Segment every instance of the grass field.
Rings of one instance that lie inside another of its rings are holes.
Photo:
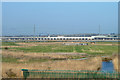
[[[8,49],[13,49],[17,51],[30,52],[45,53],[50,53],[65,52],[69,52],[84,53],[97,55],[99,54],[104,55],[102,54],[110,55],[114,53],[117,53],[118,51],[118,46],[116,45],[111,45],[113,46],[107,45],[82,45],[84,46],[76,45],[70,45],[56,44],[49,44],[43,45],[45,44],[39,44],[32,42],[32,44],[38,44],[36,46],[32,46],[32,45],[30,47],[30,45],[26,47],[22,46],[24,47],[12,47]],[[4,45],[7,46],[20,46],[20,45],[13,42],[4,42],[3,45],[4,47]],[[112,44],[116,44],[116,42],[112,43],[114,42],[99,42],[95,44],[101,44],[99,43],[104,44],[108,43],[106,44],[110,43],[109,44],[111,43]]]
[[[97,42],[94,44],[89,43],[89,45],[64,45],[63,42],[3,42],[2,45],[2,55],[3,69],[2,67],[3,73],[3,77],[9,77],[6,75],[6,71],[10,70],[8,69],[13,69],[14,73],[16,73],[20,78],[21,73],[21,69],[27,68],[30,69],[41,69],[45,70],[50,68],[49,67],[53,70],[59,69],[64,70],[85,70],[97,70],[97,68],[101,66],[101,57],[99,56],[108,56],[118,52],[118,47],[117,42]],[[85,53],[88,55],[74,55],[76,53]],[[65,55],[57,54],[58,53],[71,53],[73,54],[72,55],[68,54],[70,55],[63,54]],[[83,60],[71,60],[74,59],[80,59],[84,57],[89,59]],[[96,58],[98,55],[100,58]],[[64,59],[65,57],[65,60],[61,60]],[[10,66],[5,66],[8,65]],[[62,64],[62,68],[61,66]],[[68,66],[69,64],[69,68]]]
[[[19,45],[15,43],[17,42],[2,42],[2,46],[17,46]]]
[[[103,45],[106,44],[117,44],[116,42],[112,43],[114,42],[98,42],[95,44],[104,44],[102,45],[93,45],[89,43],[89,45],[81,45],[83,46],[77,45],[63,45],[62,43],[48,42],[47,43],[41,42],[28,42],[24,43],[14,42],[3,42],[2,45],[9,48],[7,50],[4,48],[3,49],[3,53],[4,51],[8,51],[4,53],[2,59],[2,62],[13,63],[25,63],[42,62],[46,62],[51,60],[52,61],[59,60],[59,58],[75,59],[79,59],[85,57],[85,58],[89,56],[90,55],[92,55],[97,56],[95,55],[105,56],[112,55],[114,53],[118,53],[118,45]],[[26,54],[35,56],[35,55],[30,53],[38,53],[36,56],[37,57],[39,54],[39,56],[43,54],[44,53],[49,53],[47,54],[56,53],[74,53],[72,54],[77,53],[85,53],[89,55],[85,56],[82,57],[78,55],[69,55],[65,56],[57,55],[49,55],[51,56],[46,55],[42,56],[46,58],[41,58],[41,57],[36,58],[28,56],[24,55]],[[22,57],[18,57],[22,55],[23,55],[25,59],[22,59]],[[14,55],[18,55],[14,57],[13,57]],[[20,55],[18,54],[23,53]],[[51,59],[49,58],[50,56],[51,58]],[[10,53],[8,54],[5,53]],[[55,56],[54,58],[52,57]],[[19,47],[16,47],[17,46]],[[5,54],[7,55],[4,55]]]
[[[41,52],[46,53],[46,52],[50,53],[55,52],[74,52],[81,53],[96,54],[108,54],[108,55],[113,53],[117,53],[118,48],[117,50],[118,46],[100,46],[102,45],[98,46],[97,45],[85,46],[71,46],[73,45],[69,46],[67,46],[63,45],[65,46],[61,45],[39,45],[39,46],[25,47],[19,47],[13,48],[11,49],[15,49],[19,51],[30,52]]]

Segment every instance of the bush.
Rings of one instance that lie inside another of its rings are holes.
[[[3,48],[6,50],[8,50],[8,47]]]

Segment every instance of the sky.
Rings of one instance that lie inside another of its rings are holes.
[[[118,31],[118,3],[116,2],[3,2],[2,5],[2,31],[3,35],[33,35],[34,33],[34,23],[35,25],[35,33],[36,35],[43,34],[70,34],[89,33],[99,33],[99,24],[100,26],[100,32],[101,34],[112,33],[117,33]]]

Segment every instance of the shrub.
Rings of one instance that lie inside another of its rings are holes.
[[[8,47],[3,48],[6,50],[8,50]]]

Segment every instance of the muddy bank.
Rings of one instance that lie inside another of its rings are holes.
[[[102,61],[108,62],[112,60],[112,57],[110,56],[102,56]]]

